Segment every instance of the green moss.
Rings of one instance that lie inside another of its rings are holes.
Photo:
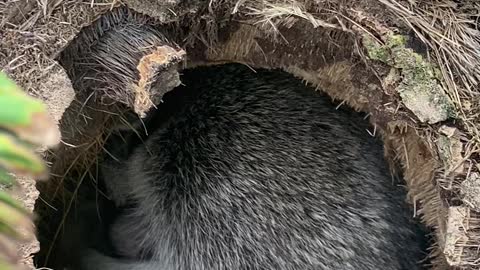
[[[446,120],[447,118],[455,116],[453,104],[445,93],[439,82],[438,70],[421,55],[406,47],[407,38],[401,35],[396,35],[391,33],[384,36],[384,44],[381,44],[366,34],[363,38],[363,44],[371,60],[379,61],[399,70],[401,80],[396,89],[400,95],[404,104],[423,122],[434,123]]]
[[[390,55],[389,49],[387,47],[383,46],[371,37],[369,35],[365,35],[363,38],[363,44],[367,50],[368,56],[370,59],[380,61],[386,63],[389,61]]]
[[[390,48],[401,47],[405,47],[407,40],[407,38],[406,37],[401,35],[389,34],[389,35],[386,42],[386,46]]]

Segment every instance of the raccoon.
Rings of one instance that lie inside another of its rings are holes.
[[[117,206],[124,209],[109,231],[116,255],[112,256],[93,249],[83,251],[78,268],[93,270],[201,270],[334,269],[358,270],[365,269],[422,269],[420,262],[425,255],[423,231],[412,218],[412,212],[405,201],[406,193],[403,187],[393,183],[390,171],[383,157],[382,143],[368,134],[369,124],[359,113],[336,107],[329,98],[315,91],[290,75],[277,70],[255,70],[236,64],[187,69],[181,77],[184,85],[175,90],[180,97],[167,94],[164,105],[172,110],[153,122],[153,130],[143,143],[138,143],[121,163],[114,164],[104,171],[105,182]]]

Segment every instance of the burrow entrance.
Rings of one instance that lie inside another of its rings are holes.
[[[415,215],[422,218],[428,226],[434,225],[430,214],[436,211],[435,204],[428,203],[436,200],[432,179],[436,164],[428,146],[409,125],[398,127],[395,123],[409,123],[413,117],[411,113],[401,105],[398,95],[383,90],[379,77],[387,74],[390,69],[379,64],[368,66],[354,33],[337,29],[314,27],[307,21],[298,20],[281,26],[273,32],[233,16],[214,25],[192,25],[190,20],[180,20],[175,23],[161,23],[123,7],[112,11],[85,28],[77,38],[59,55],[58,60],[68,73],[76,92],[76,99],[64,115],[61,122],[64,145],[51,155],[53,179],[45,184],[38,184],[41,195],[35,210],[40,216],[38,223],[41,251],[36,257],[37,266],[61,266],[64,255],[57,247],[68,224],[67,215],[81,215],[75,210],[85,202],[98,202],[89,214],[96,213],[108,224],[108,215],[101,213],[113,208],[98,175],[103,157],[114,157],[116,153],[109,151],[106,142],[113,139],[120,140],[114,130],[137,128],[132,137],[144,136],[148,121],[140,121],[137,114],[147,114],[151,107],[157,107],[161,110],[165,103],[158,102],[175,92],[167,93],[180,83],[181,78],[177,70],[206,65],[215,65],[234,62],[247,65],[252,68],[281,69],[295,76],[316,89],[324,92],[337,101],[338,106],[348,106],[367,115],[372,124],[371,132],[384,139],[386,157],[393,167],[404,174],[409,192],[409,201],[415,200]]]

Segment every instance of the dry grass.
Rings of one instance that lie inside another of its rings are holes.
[[[102,5],[103,1],[96,1],[89,4],[75,0],[55,0],[51,1],[39,0],[14,0],[0,5],[0,13],[2,17],[0,28],[0,68],[20,83],[22,87],[32,94],[36,95],[39,80],[46,76],[57,64],[53,59],[58,52],[76,35],[85,21],[90,21],[100,12],[108,8]]]
[[[460,97],[459,88],[463,88],[468,91],[463,94],[475,94],[472,92],[478,92],[477,86],[480,81],[480,33],[476,26],[480,15],[480,4],[476,1],[463,1],[460,3],[448,0],[427,1],[423,1],[417,5],[411,6],[407,6],[393,0],[378,0],[383,3],[394,13],[401,17],[406,24],[410,27],[423,42],[429,46],[434,53],[439,66],[442,70],[442,74],[449,87],[449,91],[454,91],[452,97],[456,102],[461,103]],[[458,81],[462,85],[457,85]]]
[[[246,5],[247,16],[254,16],[253,22],[262,26],[268,32],[279,33],[278,28],[280,26],[292,27],[298,20],[306,20],[315,28],[320,27],[330,29],[335,29],[350,32],[352,32],[338,20],[338,23],[334,23],[328,22],[317,17],[313,14],[307,11],[304,3],[294,0],[291,0],[280,3],[273,1],[269,2],[265,0],[261,6],[251,5]],[[237,3],[233,12],[237,12],[241,4],[247,4],[243,1]]]
[[[379,0],[402,19],[431,50],[431,54],[439,69],[448,94],[456,106],[458,117],[462,120],[469,135],[480,144],[480,134],[478,128],[477,112],[472,106],[472,100],[478,100],[480,77],[480,32],[477,25],[480,18],[480,3],[476,1],[463,1],[459,3],[448,0],[426,1],[413,6],[405,5],[393,0]]]

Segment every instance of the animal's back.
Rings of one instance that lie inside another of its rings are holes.
[[[184,71],[183,82],[186,86],[178,91],[188,91],[183,103],[166,123],[161,124],[144,145],[137,148],[128,162],[128,179],[130,195],[136,205],[113,231],[124,239],[123,246],[136,251],[135,257],[158,261],[159,269],[199,270],[205,269],[417,269],[416,263],[422,256],[416,225],[411,222],[403,188],[393,184],[385,161],[381,144],[367,133],[368,124],[359,114],[336,108],[329,100],[283,72],[260,70],[254,72],[242,65],[217,66]]]

